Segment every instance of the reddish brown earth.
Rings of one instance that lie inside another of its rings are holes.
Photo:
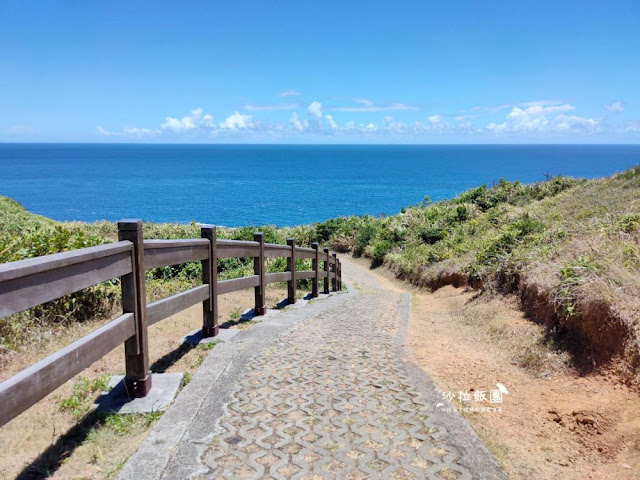
[[[458,406],[479,405],[472,402],[462,405],[457,398],[457,392],[495,389],[498,382],[507,387],[509,394],[503,395],[502,412],[462,412],[512,479],[640,479],[640,395],[612,373],[603,372],[582,376],[570,367],[567,354],[551,350],[540,341],[544,333],[543,327],[524,318],[515,298],[479,296],[477,292],[449,286],[443,287],[432,293],[414,288],[393,278],[389,272],[380,269],[373,272],[389,289],[412,292],[412,314],[409,343],[420,365],[442,389],[455,395],[451,403]],[[357,260],[364,269],[368,263]]]

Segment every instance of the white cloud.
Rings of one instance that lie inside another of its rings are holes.
[[[248,129],[254,126],[251,115],[241,114],[237,111],[225,119],[225,121],[220,123],[219,126],[222,129],[233,130],[244,129]]]
[[[588,131],[594,131],[599,125],[599,121],[592,119],[573,115],[569,116],[565,115],[557,115],[551,122],[553,129],[561,132],[564,131],[573,131],[577,130]]]
[[[298,91],[293,89],[291,89],[279,93],[278,96],[283,97],[299,96],[302,94]]]
[[[131,127],[125,127],[123,130],[124,135],[126,136],[139,137],[137,138],[152,137],[158,135],[159,131],[145,128]]]
[[[200,121],[200,126],[208,128],[215,128],[215,125],[213,121],[213,116],[209,114],[205,114]]]
[[[373,101],[369,99],[365,98],[354,98],[352,99],[354,103],[367,107],[371,107],[375,105]]]
[[[396,102],[386,105],[378,105],[366,98],[353,98],[353,102],[357,105],[353,106],[340,106],[331,108],[332,111],[347,112],[371,112],[394,111],[407,111],[418,110],[418,107],[402,103]]]
[[[622,113],[624,110],[624,106],[622,102],[621,101],[617,101],[611,104],[606,104],[604,105],[605,109],[609,111],[609,112],[618,113]]]
[[[384,116],[382,122],[381,129],[386,132],[397,135],[401,135],[407,132],[407,125],[403,122],[394,120],[394,118],[390,116]]]
[[[158,130],[151,129],[134,127],[125,127],[119,132],[112,132],[106,129],[101,126],[96,126],[96,133],[102,136],[119,137],[135,137],[137,138],[154,137],[162,133]]]
[[[338,127],[336,123],[331,115],[326,115],[325,118],[329,127],[329,129],[334,131],[338,129]]]
[[[442,133],[450,128],[449,124],[441,115],[435,114],[426,118],[429,122],[429,130],[433,132]]]
[[[573,114],[576,107],[567,103],[522,102],[502,114],[502,118],[488,124],[479,119],[485,113],[475,113],[459,115],[433,114],[424,117],[419,121],[410,121],[395,118],[390,115],[369,115],[366,121],[357,122],[350,118],[344,123],[341,114],[326,114],[326,108],[318,100],[307,104],[306,112],[292,111],[288,119],[258,121],[245,112],[235,111],[218,123],[200,108],[195,109],[183,117],[168,116],[158,128],[126,127],[119,131],[110,131],[100,126],[96,127],[96,133],[105,137],[143,139],[149,138],[168,139],[183,138],[188,140],[207,139],[211,138],[256,141],[277,138],[317,139],[323,136],[335,135],[399,141],[428,141],[432,139],[443,139],[455,141],[459,138],[470,138],[491,140],[496,135],[515,141],[530,139],[578,138],[602,133],[623,134],[635,139],[640,131],[640,123],[631,121],[614,125],[608,124],[596,118],[589,118]],[[367,98],[353,98],[354,108],[377,111],[380,107]],[[265,110],[276,109],[266,105],[254,105],[254,110]],[[298,106],[286,103],[273,105]]]
[[[297,112],[293,112],[289,120],[290,126],[291,124],[296,131],[301,132],[307,129],[308,125],[306,121],[301,121],[298,116]]]
[[[317,101],[313,101],[308,107],[308,111],[311,116],[318,119],[322,117],[322,105],[321,103]]]
[[[535,101],[530,101],[515,103],[507,103],[498,105],[488,106],[474,106],[469,110],[473,112],[488,113],[496,113],[502,110],[510,108],[518,107],[522,107],[549,106],[560,105],[565,103],[559,100],[533,100]]]
[[[298,108],[300,104],[294,103],[282,103],[278,104],[261,104],[263,105],[255,104],[248,104],[244,105],[243,109],[250,111],[269,111],[290,110],[294,110]]]
[[[471,119],[475,119],[480,117],[483,115],[477,114],[473,115],[469,115],[463,114],[465,115],[457,115],[453,117],[454,120],[458,122],[463,122],[468,121]]]
[[[164,123],[161,125],[161,129],[177,133],[189,131],[199,127],[206,127],[211,128],[213,125],[213,119],[211,115],[203,115],[203,108],[199,108],[191,111],[191,114],[184,116],[180,121],[176,118],[167,116]]]
[[[504,122],[498,124],[491,122],[486,129],[497,134],[556,134],[579,133],[587,133],[596,131],[599,126],[599,121],[574,115],[568,115],[564,113],[575,109],[574,105],[566,104],[549,106],[535,105],[525,108],[515,107],[507,116]]]
[[[310,117],[307,130],[318,133],[322,131],[323,128],[322,123],[322,104],[317,101],[313,101],[308,107],[308,113]]]
[[[522,102],[518,104],[517,105],[517,106],[524,107],[529,107],[542,106],[540,107],[549,106],[555,106],[564,104],[566,102],[564,102],[560,100],[537,100],[535,101]]]
[[[626,122],[626,125],[623,131],[625,132],[632,133],[639,133],[640,135],[640,121],[635,120],[631,120]]]

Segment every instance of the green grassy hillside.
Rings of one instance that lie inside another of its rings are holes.
[[[27,212],[21,205],[9,198],[0,196],[0,263],[14,261],[117,241],[117,228],[115,223],[105,221],[92,223],[74,222],[59,222]],[[78,322],[112,317],[118,313],[120,302],[120,287],[118,278],[0,320],[0,355],[23,347],[32,343],[34,338],[51,335]],[[147,298],[149,302],[189,289],[201,283],[201,262],[193,262],[185,264],[147,270]],[[270,226],[260,227],[218,228],[218,238],[238,240],[252,240],[254,232],[259,230],[265,233],[265,242],[285,244],[287,236],[294,236],[300,244],[310,244],[313,227],[301,227],[280,229]],[[162,239],[200,238],[200,227],[193,222],[188,224],[163,224],[145,223],[143,228],[145,239]],[[218,272],[220,280],[253,274],[253,260],[228,258],[218,260]],[[266,260],[267,272],[283,271],[287,265],[284,258],[270,258]],[[296,267],[301,270],[310,269],[310,260],[299,260]],[[304,280],[299,285],[300,289],[305,287]]]
[[[385,265],[398,276],[418,286],[434,289],[447,284],[471,286],[489,294],[505,293],[518,295],[523,309],[532,319],[546,326],[550,340],[572,352],[578,366],[587,370],[614,362],[625,378],[636,379],[640,360],[640,170],[639,166],[607,178],[591,180],[555,177],[533,184],[501,181],[491,187],[481,186],[467,191],[452,199],[433,203],[427,197],[421,204],[405,208],[396,215],[384,217],[343,217],[312,225],[281,229],[268,226],[218,230],[219,238],[250,239],[256,229],[264,230],[268,242],[283,243],[288,236],[293,236],[301,246],[315,240],[332,246],[336,250],[370,258],[372,268]],[[115,223],[57,222],[29,213],[11,199],[0,197],[0,263],[113,241],[117,235]],[[4,346],[19,343],[32,326],[79,321],[93,316],[108,315],[119,299],[119,287],[116,280],[20,314],[20,322],[0,320],[0,334]],[[150,300],[197,284],[200,278],[200,264],[194,263],[148,271]],[[199,227],[192,224],[145,224],[145,238],[199,238]],[[251,273],[252,268],[250,260],[223,259],[218,267],[222,279]],[[283,270],[283,259],[273,259],[268,266],[269,271]]]
[[[609,177],[590,181],[556,177],[531,185],[501,181],[492,187],[482,186],[468,191],[450,200],[434,203],[425,200],[422,204],[405,209],[397,215],[382,218],[354,217],[335,219],[318,225],[318,229],[337,249],[370,258],[373,267],[384,264],[398,276],[416,285],[435,289],[446,284],[469,285],[487,292],[515,293],[520,297],[523,308],[532,319],[546,325],[550,336],[573,352],[578,366],[587,370],[620,358],[625,360],[616,366],[628,377],[635,376],[640,358],[640,166]]]

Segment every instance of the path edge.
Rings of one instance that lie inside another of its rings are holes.
[[[193,376],[191,380],[180,392],[168,409],[148,433],[138,448],[128,459],[116,478],[120,480],[155,480],[165,476],[165,471],[175,456],[186,447],[194,454],[196,450],[204,449],[209,444],[200,439],[189,438],[189,429],[205,404],[209,407],[215,402],[214,422],[217,426],[225,411],[225,407],[232,399],[236,381],[252,358],[261,353],[266,346],[291,330],[298,324],[356,295],[357,291],[353,286],[345,283],[347,291],[332,294],[299,308],[285,309],[277,315],[234,336],[230,341],[219,344],[211,352]],[[183,466],[190,470],[189,477],[206,473],[206,471],[193,471],[195,461]],[[245,345],[256,343],[260,347],[247,349]]]
[[[441,402],[443,397],[443,392],[419,365],[408,342],[411,317],[411,293],[402,293],[399,303],[400,318],[396,337],[399,356],[405,364],[407,372],[413,384],[429,406],[433,415],[433,424],[444,427],[447,433],[445,437],[450,437],[449,443],[456,446],[462,455],[458,462],[472,473],[473,477],[485,480],[508,480],[508,477],[493,455],[478,436],[471,426],[457,410],[450,412],[436,412],[435,407],[436,403]]]

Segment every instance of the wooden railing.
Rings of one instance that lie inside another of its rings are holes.
[[[11,420],[122,343],[125,347],[125,386],[130,397],[145,397],[151,388],[151,375],[149,369],[148,327],[200,302],[203,307],[203,337],[218,335],[218,295],[253,287],[255,294],[255,315],[262,315],[266,312],[265,297],[266,283],[288,282],[288,303],[296,303],[296,281],[304,279],[312,280],[312,297],[318,297],[319,279],[323,279],[323,294],[342,289],[340,260],[325,247],[321,252],[317,242],[310,248],[297,247],[293,238],[287,239],[287,245],[265,244],[263,233],[254,233],[254,241],[217,240],[215,226],[201,226],[201,239],[171,240],[143,240],[142,222],[138,220],[118,221],[118,242],[110,244],[40,257],[0,265],[0,318],[19,312],[117,277],[121,279],[123,315],[0,383],[0,427]],[[145,269],[202,261],[202,285],[146,305]],[[254,275],[223,281],[217,281],[217,259],[233,257],[254,258]],[[286,272],[265,273],[265,258],[278,257],[287,259]],[[312,259],[312,271],[296,271],[297,258]]]

